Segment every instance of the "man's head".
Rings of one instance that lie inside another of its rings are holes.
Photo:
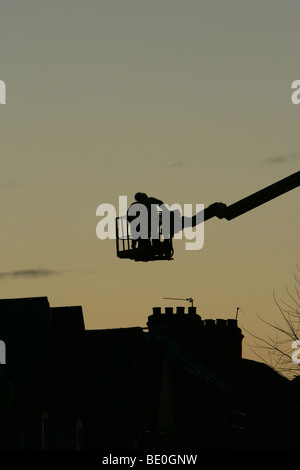
[[[148,197],[147,194],[141,192],[137,192],[139,193],[136,193],[134,197],[135,197],[135,200],[139,202]]]

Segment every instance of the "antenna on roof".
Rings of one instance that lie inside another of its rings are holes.
[[[237,307],[236,310],[236,321],[238,316],[239,311],[241,311],[243,313],[245,312],[241,309],[243,308]]]
[[[192,307],[193,307],[193,300],[190,296],[190,298],[173,298],[163,297],[163,299],[176,300],[183,300],[188,301],[190,302]]]

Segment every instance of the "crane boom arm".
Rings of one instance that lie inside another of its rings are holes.
[[[211,205],[204,209],[204,222],[215,216],[221,219],[224,218],[229,221],[263,204],[295,188],[300,186],[300,171],[299,171],[285,178],[234,203],[228,206],[226,204],[218,202]],[[184,226],[196,226],[197,222],[196,215],[192,217],[191,223],[186,217],[183,218]]]

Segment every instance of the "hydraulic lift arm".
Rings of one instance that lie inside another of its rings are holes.
[[[213,217],[217,217],[220,219],[224,218],[229,221],[263,204],[295,188],[300,186],[300,171],[299,171],[267,187],[228,206],[226,204],[219,202],[213,204],[204,209],[204,221],[206,221]],[[183,217],[183,226],[196,226],[197,222],[196,214],[190,219],[186,217]]]
[[[118,217],[116,220],[116,240],[117,256],[120,258],[128,258],[137,261],[171,260],[174,252],[172,244],[173,233],[177,233],[186,227],[194,227],[201,222],[206,221],[214,217],[223,218],[229,221],[269,201],[295,188],[300,186],[300,171],[299,171],[287,177],[228,206],[222,202],[217,202],[209,206],[199,213],[191,217],[182,216],[179,211],[171,212],[173,228],[172,234],[169,238],[161,240],[152,245],[149,240],[145,240],[146,245],[142,245],[135,248],[132,247],[132,240],[129,235],[128,228],[128,219],[125,230],[126,236],[119,237],[118,225],[120,221]],[[179,212],[180,224],[174,224],[175,212]]]

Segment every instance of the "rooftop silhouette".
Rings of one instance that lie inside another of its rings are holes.
[[[50,307],[47,297],[0,300],[0,335],[6,346],[7,355],[0,381],[0,449],[89,449],[106,450],[196,449],[284,449],[299,448],[298,431],[300,422],[299,405],[299,380],[289,381],[266,365],[242,357],[243,334],[235,319],[202,319],[194,306],[171,308],[154,307],[147,320],[147,328],[138,327],[97,330],[86,330],[81,306]]]

